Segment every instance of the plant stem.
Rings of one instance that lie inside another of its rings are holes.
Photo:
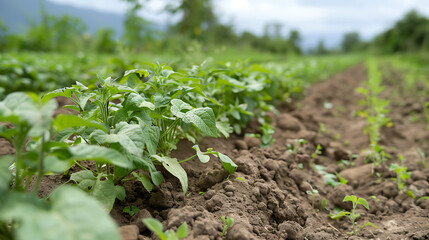
[[[198,155],[196,154],[186,159],[182,160],[178,162],[179,164],[187,161],[192,159]]]
[[[33,189],[33,193],[36,194],[37,194],[38,190],[39,189],[43,174],[44,150],[44,141],[45,143],[44,133],[42,133],[41,140],[41,142],[39,154],[39,159],[37,171],[38,170],[36,183]]]

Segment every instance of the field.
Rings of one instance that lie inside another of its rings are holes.
[[[429,73],[425,67],[429,61],[425,55],[397,55],[373,57],[361,55],[336,55],[325,57],[282,57],[254,53],[254,61],[243,61],[238,52],[208,53],[212,58],[206,63],[207,55],[177,58],[156,56],[114,57],[107,55],[16,53],[0,55],[0,207],[0,239],[151,239],[157,236],[161,239],[426,239],[429,235],[429,169],[426,165],[429,148]]]

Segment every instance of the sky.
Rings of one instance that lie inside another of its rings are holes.
[[[338,46],[345,32],[358,31],[363,39],[367,40],[391,26],[409,10],[414,9],[429,17],[429,4],[427,0],[310,0],[213,0],[216,13],[221,23],[232,23],[237,32],[249,31],[258,34],[262,34],[264,25],[268,23],[281,23],[284,37],[292,29],[299,30],[304,39],[303,46],[315,46],[319,40],[323,39],[328,47]],[[128,5],[120,0],[48,0],[52,2],[101,11],[123,14],[126,10]],[[149,0],[141,14],[144,18],[156,23],[164,24],[176,22],[179,17],[172,17],[162,10],[167,0]]]

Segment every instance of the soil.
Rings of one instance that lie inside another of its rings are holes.
[[[150,193],[146,192],[139,182],[125,182],[126,201],[117,201],[111,214],[121,228],[123,239],[157,239],[141,222],[141,218],[154,217],[161,221],[166,229],[176,229],[186,220],[190,231],[187,239],[364,239],[429,239],[429,199],[417,200],[423,196],[429,196],[429,168],[424,169],[420,163],[417,147],[429,155],[429,134],[424,123],[411,121],[405,108],[415,105],[413,98],[400,98],[405,103],[398,105],[392,104],[390,116],[394,124],[390,127],[384,127],[381,132],[381,143],[392,158],[377,168],[363,160],[370,141],[364,131],[367,121],[356,114],[362,108],[358,103],[363,97],[354,90],[366,80],[367,73],[364,65],[358,64],[309,88],[306,97],[299,102],[285,103],[278,106],[280,114],[273,116],[275,144],[266,148],[259,148],[259,139],[234,135],[227,139],[206,138],[199,143],[201,150],[210,147],[231,157],[238,166],[236,173],[228,176],[216,158],[204,165],[195,158],[183,164],[189,178],[189,189],[187,195],[183,194],[179,181],[167,172],[163,171],[166,181]],[[350,210],[352,205],[342,202],[346,195],[352,194],[368,199],[370,210],[359,206],[357,224],[361,225],[369,221],[379,228],[363,227],[356,236],[350,236],[351,223],[347,217],[337,220],[330,219],[329,215],[335,207]],[[414,192],[415,200],[399,189],[394,181],[389,179],[396,176],[388,167],[390,163],[398,162],[398,153],[404,156],[404,164],[413,175],[406,182],[406,189]],[[325,166],[328,173],[336,173],[348,180],[348,184],[339,184],[333,187],[324,183],[324,176],[315,171],[315,165]],[[172,155],[180,160],[193,155],[192,143],[183,140]],[[66,180],[51,176],[44,179],[41,194],[48,194],[53,187]],[[236,223],[221,237],[223,228],[221,216],[232,217]],[[132,217],[122,212],[125,206],[137,206],[141,211]],[[0,155],[13,152],[8,143],[0,139]],[[296,139],[304,139],[308,141],[294,152],[289,151],[288,145],[296,146]],[[318,143],[323,148],[321,156],[312,157]],[[388,94],[395,86],[388,83],[385,98],[393,97]],[[257,132],[257,125],[250,124],[246,132]],[[314,198],[305,192],[313,189],[318,191]]]

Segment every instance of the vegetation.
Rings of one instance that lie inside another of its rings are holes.
[[[353,206],[351,211],[342,211],[336,214],[329,216],[333,219],[338,219],[344,216],[348,216],[352,223],[352,231],[347,234],[354,235],[356,235],[363,227],[367,226],[371,226],[375,228],[378,228],[370,222],[367,222],[361,225],[357,226],[356,225],[356,219],[361,216],[360,215],[359,213],[356,213],[356,209],[358,205],[358,204],[363,206],[368,210],[369,210],[369,206],[365,198],[358,198],[354,195],[347,195],[343,200],[343,202],[348,202],[346,201],[352,202]]]

